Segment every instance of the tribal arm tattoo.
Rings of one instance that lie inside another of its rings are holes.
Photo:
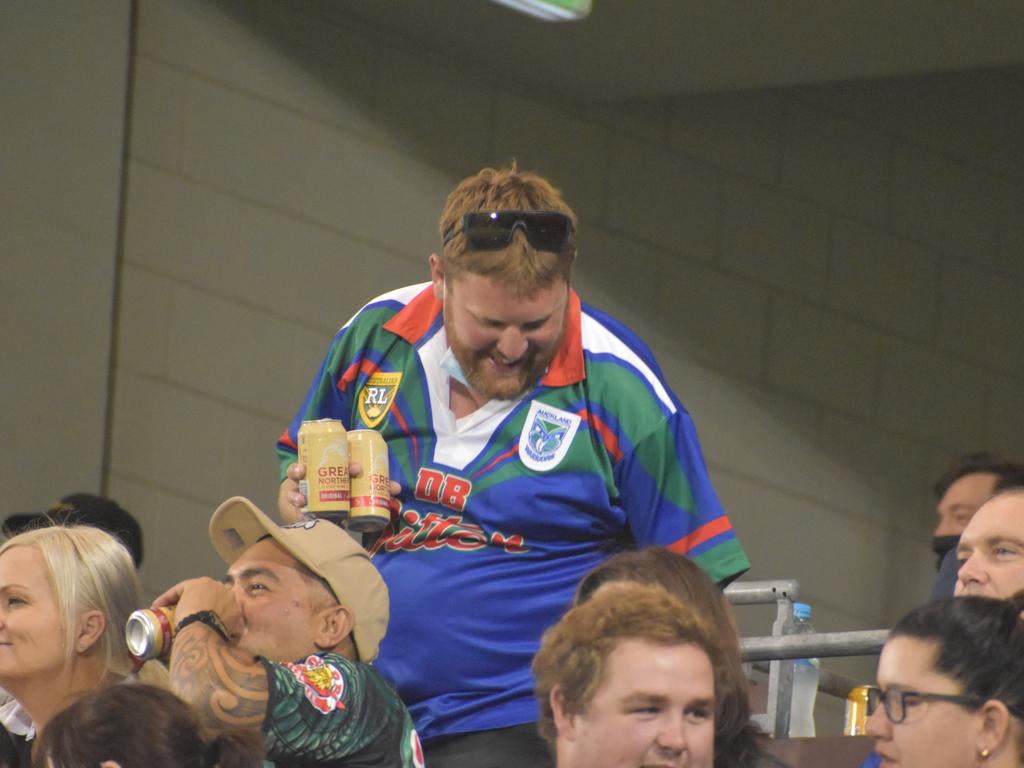
[[[170,677],[174,692],[192,705],[204,727],[215,733],[233,729],[261,729],[269,699],[267,673],[260,663],[229,645],[211,628],[199,622],[186,627],[174,639],[170,662]]]

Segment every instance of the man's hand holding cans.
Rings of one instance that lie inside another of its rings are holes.
[[[306,475],[306,466],[298,461],[289,465],[286,478],[280,485],[278,499],[278,508],[282,521],[286,524],[297,522],[303,518],[302,510],[306,505],[307,501],[304,495],[299,492],[299,483]],[[391,510],[397,509],[398,502],[397,498],[402,489],[401,484],[389,479],[389,488],[391,496]],[[349,463],[350,477],[355,478],[361,477],[364,470],[360,462],[353,460]]]

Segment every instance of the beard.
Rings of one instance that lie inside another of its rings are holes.
[[[497,370],[490,362],[493,357],[500,362],[506,362],[494,346],[483,350],[473,349],[460,340],[446,312],[444,321],[448,344],[472,389],[488,399],[512,400],[529,391],[546,371],[560,348],[565,329],[549,348],[542,350],[531,343],[515,368],[506,373]]]

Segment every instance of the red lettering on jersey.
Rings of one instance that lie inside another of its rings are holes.
[[[424,468],[420,468],[418,474],[415,492],[415,497],[421,500],[435,503],[439,502],[441,494],[441,488],[445,477],[444,473],[434,470]]]
[[[419,468],[415,493],[415,497],[420,500],[432,503],[439,503],[457,512],[464,512],[468,497],[472,489],[472,485],[470,481],[454,475],[448,475],[439,471],[423,468]]]
[[[501,546],[507,554],[518,554],[530,551],[522,535],[509,535],[499,532],[488,534],[481,526],[466,522],[460,515],[444,516],[434,511],[422,516],[415,510],[404,509],[399,518],[393,519],[391,524],[372,547],[371,555],[381,551],[387,552],[424,550],[431,551],[446,548],[467,552],[483,549],[488,546]]]
[[[487,538],[483,531],[479,527],[472,525],[466,525],[460,529],[455,531],[447,537],[446,544],[454,549],[461,551],[471,551],[481,549],[487,545]]]
[[[491,543],[498,546],[502,546],[507,553],[513,554],[526,552],[528,549],[525,545],[524,536],[518,535],[506,536],[500,532],[496,532],[491,535]]]
[[[444,505],[458,512],[464,511],[467,498],[472,489],[472,482],[449,474],[445,479],[444,486],[441,495],[440,502]]]

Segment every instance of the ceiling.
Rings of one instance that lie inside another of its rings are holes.
[[[657,0],[594,0],[591,16],[581,22],[548,23],[528,17],[486,0],[332,0],[319,4],[322,11],[341,21],[354,17],[389,34],[398,34],[515,80],[585,103],[604,103],[676,95],[981,68],[1024,65],[1024,0]]]

